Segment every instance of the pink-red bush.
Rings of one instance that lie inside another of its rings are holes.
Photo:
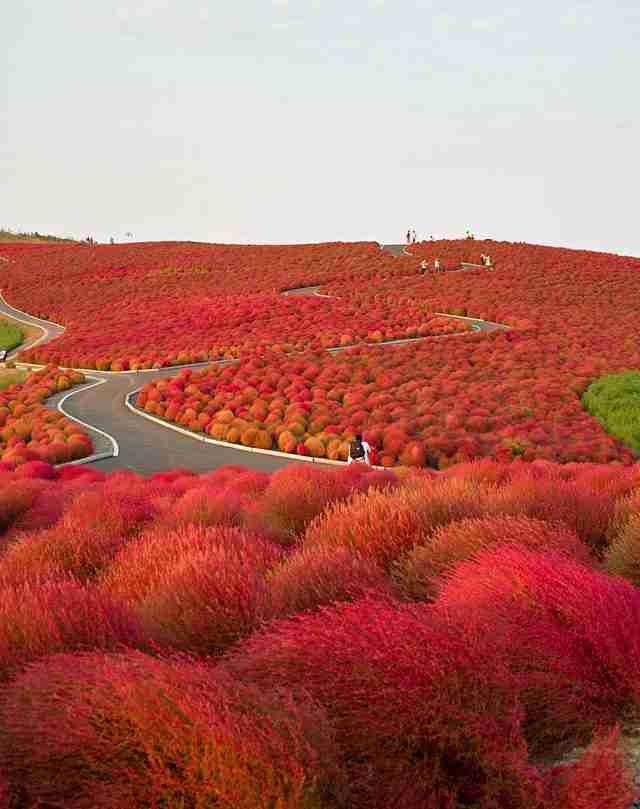
[[[638,798],[639,790],[634,784],[634,775],[621,748],[619,728],[614,729],[600,734],[574,765],[557,767],[552,780],[548,803],[550,809],[629,809],[634,798]]]
[[[588,487],[576,481],[551,481],[524,474],[514,479],[499,490],[492,509],[495,513],[527,516],[552,522],[557,521],[562,522],[571,528],[597,553],[602,553],[607,546],[607,530],[613,515],[616,501],[614,492]]]
[[[107,594],[73,580],[62,581],[34,582],[15,587],[7,586],[0,588],[0,678],[5,680],[26,663],[58,652],[99,649],[114,649],[122,645],[140,646],[146,643],[144,632],[133,614]]]
[[[470,635],[463,638],[448,631],[446,624],[432,620],[427,607],[402,605],[365,599],[353,604],[341,605],[276,623],[237,646],[222,664],[223,672],[265,690],[283,687],[303,690],[325,706],[345,755],[357,795],[353,806],[458,807],[523,807],[533,805],[540,788],[538,774],[527,764],[527,751],[520,730],[520,714],[514,680],[499,660],[486,655]],[[411,793],[411,803],[402,797]]]
[[[251,514],[250,527],[262,528],[276,535],[283,545],[293,544],[296,538],[305,528],[327,505],[341,500],[348,496],[351,488],[348,479],[343,479],[340,473],[331,469],[300,465],[286,467],[272,474],[269,483],[255,509]]]
[[[508,545],[489,548],[470,560],[459,563],[447,577],[435,603],[436,612],[466,631],[481,633],[487,654],[499,656],[516,673],[521,685],[521,698],[526,708],[526,733],[531,746],[542,751],[566,741],[567,729],[582,742],[598,723],[610,723],[628,711],[636,711],[640,702],[640,690],[636,673],[640,668],[640,634],[634,630],[640,620],[640,593],[628,582],[596,571],[562,554],[537,552]]]
[[[240,638],[247,636],[258,624],[264,613],[265,597],[264,569],[256,562],[255,548],[246,553],[241,546],[232,547],[218,544],[204,550],[185,551],[174,565],[163,570],[155,581],[153,590],[132,607],[151,637],[161,646],[205,656],[219,655]],[[269,561],[272,565],[281,556],[276,550]]]
[[[426,544],[432,531],[438,526],[463,517],[478,516],[485,510],[493,491],[490,487],[463,480],[450,479],[438,480],[427,479],[414,481],[391,492],[374,488],[364,493],[357,493],[345,502],[333,503],[308,526],[303,539],[304,545],[323,545],[349,548],[375,560],[386,567],[417,544]]]
[[[605,567],[610,574],[622,576],[637,586],[640,585],[640,512],[632,516],[626,521],[614,540],[609,547],[605,555]]]
[[[0,757],[15,794],[29,805],[65,806],[69,809],[105,809],[218,806],[222,809],[334,809],[346,789],[330,728],[321,709],[307,701],[295,701],[286,694],[262,694],[238,684],[220,681],[206,665],[190,660],[165,661],[130,652],[126,654],[57,655],[31,667],[8,687],[1,711],[3,732],[0,744]]]
[[[240,526],[242,522],[243,510],[245,502],[241,496],[233,491],[227,491],[219,487],[207,486],[192,487],[178,498],[165,518],[165,523],[173,527],[185,526],[190,524],[208,526],[217,525]]]

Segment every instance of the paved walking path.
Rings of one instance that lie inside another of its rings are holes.
[[[91,436],[97,452],[112,455],[93,462],[96,468],[108,471],[128,469],[145,475],[172,468],[185,467],[201,473],[228,464],[237,464],[269,472],[300,461],[300,457],[289,455],[271,455],[244,451],[233,445],[213,445],[175,431],[166,425],[153,422],[131,411],[125,404],[126,396],[136,389],[152,381],[177,375],[178,368],[170,367],[146,372],[126,372],[115,374],[96,371],[87,371],[88,383],[75,389],[63,397],[54,397],[47,402],[48,406],[55,405],[67,415],[81,422]],[[0,295],[0,313],[43,329],[43,335],[32,342],[31,346],[54,339],[64,333],[64,327],[32,316],[13,308]],[[446,315],[455,319],[467,320],[479,331],[492,331],[509,327],[472,318],[460,318]],[[320,286],[286,290],[286,294],[317,294]],[[400,255],[405,245],[390,245],[383,248],[394,255]],[[385,344],[399,344],[422,339],[442,339],[438,338],[413,338],[391,341]],[[30,346],[23,346],[11,352],[9,356],[15,356],[19,350]],[[328,350],[333,354],[345,348],[336,348]],[[211,363],[203,363],[191,367],[202,367]]]

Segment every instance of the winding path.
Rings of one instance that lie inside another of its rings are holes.
[[[262,471],[270,472],[301,461],[300,457],[276,453],[248,452],[233,445],[218,443],[214,446],[204,442],[201,436],[191,433],[187,435],[174,429],[167,423],[159,423],[129,408],[126,403],[127,397],[147,382],[176,375],[179,366],[149,371],[112,373],[87,371],[88,384],[51,398],[46,402],[84,426],[94,442],[95,454],[92,461],[96,468],[108,471],[127,469],[146,475],[171,468],[185,467],[197,472],[205,472],[227,464],[238,464]],[[0,296],[0,313],[42,329],[43,335],[9,353],[10,357],[27,348],[56,338],[64,332],[63,326],[34,317],[12,307]],[[505,330],[507,326],[475,319],[442,314],[447,317],[470,321],[477,331]],[[403,339],[375,345],[399,344],[428,339],[440,339],[460,335]],[[287,290],[284,294],[318,294],[319,286]],[[404,245],[387,245],[382,248],[394,255],[401,255]],[[213,363],[207,362],[185,367],[203,367]],[[331,354],[349,347],[329,349]]]

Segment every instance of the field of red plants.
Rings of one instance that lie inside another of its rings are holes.
[[[419,298],[427,299],[430,310],[466,314],[512,325],[509,333],[475,334],[462,341],[429,341],[387,349],[357,348],[334,357],[311,352],[293,359],[268,351],[233,368],[191,373],[144,388],[138,402],[145,410],[223,441],[333,459],[345,459],[350,437],[358,430],[378,449],[379,462],[386,466],[430,464],[441,468],[473,458],[488,457],[503,461],[517,456],[562,461],[631,462],[634,454],[583,411],[579,397],[590,383],[602,375],[640,366],[640,343],[637,338],[635,302],[640,295],[640,260],[609,255],[505,243],[460,241],[424,243],[411,248],[417,255],[401,264],[439,257],[447,270],[457,268],[462,261],[477,261],[481,252],[490,252],[496,269],[423,275],[415,274],[363,279],[356,270],[327,285],[324,290],[342,299],[358,300],[364,309],[382,300],[393,300],[399,308]]]
[[[365,278],[374,273],[386,277],[392,273],[412,271],[412,266],[404,266],[372,243],[310,245],[283,247],[246,247],[181,243],[161,243],[102,247],[21,245],[3,247],[3,252],[10,261],[3,283],[4,295],[12,305],[66,326],[66,333],[54,343],[22,354],[29,361],[103,370],[127,370],[252,354],[263,347],[290,350],[330,347],[353,342],[403,338],[431,321],[431,309],[419,298],[403,308],[383,299],[362,309],[356,303],[345,299],[330,301],[317,297],[289,297],[278,294],[287,288],[324,283],[347,273]],[[437,334],[440,323],[432,322]]]
[[[601,375],[640,367],[636,301],[640,298],[640,259],[517,243],[463,240],[428,242],[412,246],[413,256],[391,257],[372,243],[274,247],[249,247],[170,243],[90,247],[78,246],[7,245],[5,291],[9,302],[67,325],[65,336],[24,355],[29,361],[112,370],[157,367],[213,358],[242,358],[239,366],[180,377],[145,388],[138,401],[147,411],[228,442],[343,460],[350,437],[358,429],[374,444],[382,465],[433,465],[441,468],[473,458],[611,462],[631,463],[633,454],[582,410],[579,395]],[[510,325],[507,333],[471,334],[457,340],[431,340],[380,349],[361,345],[402,337],[436,336],[470,327],[432,315],[437,312],[467,315]],[[281,289],[318,283],[332,298],[282,296]],[[453,272],[464,261],[478,261],[481,253],[491,254],[495,268]],[[421,275],[417,269],[422,258],[439,258],[449,272]],[[324,347],[356,343],[356,347],[333,357],[321,352]]]
[[[0,808],[64,807],[70,809],[115,809],[176,806],[235,809],[627,809],[634,798],[640,701],[640,472],[638,467],[486,461],[455,466],[444,471],[292,466],[271,475],[229,466],[201,476],[179,469],[144,478],[125,471],[106,475],[86,467],[55,468],[38,460],[0,471]]]
[[[67,418],[60,411],[48,409],[43,403],[51,396],[67,390],[85,381],[84,375],[76,371],[63,371],[57,367],[48,366],[39,371],[31,373],[24,382],[11,385],[0,392],[0,469],[10,469],[30,461],[45,461],[52,464],[63,463],[91,456],[93,448],[90,438],[79,424]]]
[[[243,445],[346,461],[349,441],[358,430],[377,451],[378,464],[445,467],[474,458],[489,457],[504,461],[520,456],[527,460],[538,458],[561,461],[633,462],[633,452],[604,431],[599,422],[584,412],[579,397],[588,384],[606,370],[625,368],[626,356],[594,354],[578,363],[568,363],[558,350],[539,355],[534,337],[509,332],[470,336],[464,340],[421,342],[390,348],[360,348],[334,355],[318,352],[289,357],[271,352],[229,367],[211,366],[200,371],[184,369],[173,379],[149,383],[141,389],[136,403],[145,411],[215,439]]]

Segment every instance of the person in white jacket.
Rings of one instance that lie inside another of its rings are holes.
[[[362,440],[362,435],[358,433],[350,444],[348,461],[346,462],[349,464],[356,462],[371,465],[370,457],[371,447],[368,443]]]

